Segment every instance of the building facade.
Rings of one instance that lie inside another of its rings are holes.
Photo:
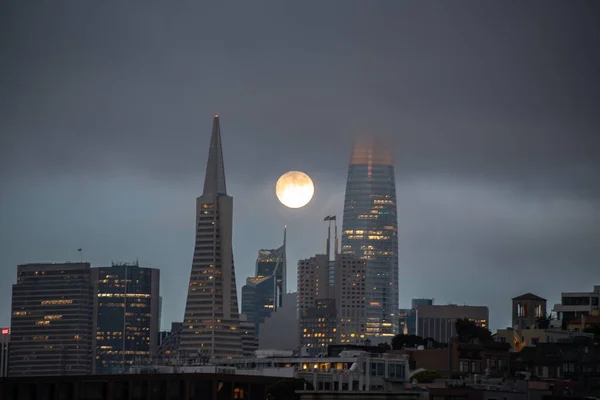
[[[558,314],[558,318],[563,321],[569,321],[582,316],[592,315],[592,311],[600,309],[600,285],[595,285],[592,292],[565,292],[561,293],[561,304],[556,304],[554,307],[554,311]]]
[[[11,345],[9,359],[9,376],[81,375],[91,374],[93,367],[93,288],[91,282],[90,263],[44,263],[19,265],[17,272],[17,283],[13,286],[11,328]]]
[[[10,328],[1,328],[0,333],[0,378],[7,377],[8,375],[9,345],[10,347]]]
[[[456,328],[456,321],[460,319],[467,319],[473,321],[477,326],[488,329],[489,325],[489,311],[488,307],[482,306],[460,306],[451,304],[449,305],[430,305],[432,306],[421,305],[416,308],[416,335],[426,338],[433,338],[436,342],[443,343],[448,343],[451,338],[457,335]]]
[[[275,308],[275,297],[274,284],[275,280],[274,276],[261,276],[257,277],[248,277],[246,283],[242,288],[242,314],[246,314],[247,322],[255,324],[255,330],[258,335],[259,327],[271,314]]]
[[[366,264],[365,260],[359,259],[354,256],[348,255],[337,255],[336,260],[335,297],[336,301],[337,317],[337,343],[361,343],[365,340],[366,326],[366,309],[365,305],[366,289],[365,284]]]
[[[161,331],[159,335],[160,339],[156,354],[156,360],[161,363],[175,363],[179,361],[179,351],[181,338],[181,334],[183,329],[183,323],[179,322],[171,322],[171,331]]]
[[[337,339],[337,312],[335,299],[317,299],[314,306],[300,316],[300,326],[302,330],[300,338],[300,345],[305,346],[309,355],[314,356],[327,352],[327,346],[335,344]]]
[[[332,286],[329,283],[329,257],[325,254],[318,254],[313,257],[299,261],[297,273],[298,301],[298,311],[301,317],[309,308],[315,307],[317,299],[331,299],[334,295]]]
[[[232,245],[233,197],[227,195],[221,139],[219,116],[215,115],[213,125],[203,193],[196,201],[195,245],[186,304],[180,351],[190,356],[224,358],[242,355],[239,325],[239,315]]]
[[[350,161],[345,197],[343,221],[342,253],[355,256],[366,261],[366,298],[365,302],[367,321],[366,332],[368,337],[391,337],[398,333],[398,249],[396,196],[393,160],[388,147],[378,141],[370,140],[357,142],[354,147]]]
[[[92,268],[92,282],[94,286],[94,330],[96,334],[95,353],[95,373],[101,374],[122,373],[127,367],[149,359],[155,354],[158,343],[160,304],[159,288],[160,270],[140,267],[136,264],[114,264],[110,267]]]
[[[531,293],[527,293],[512,299],[512,321],[514,329],[531,329],[535,327],[538,320],[546,317],[546,299],[540,297]]]
[[[271,250],[263,249],[259,250],[256,262],[255,277],[273,277],[273,309],[276,309],[282,305],[283,297],[287,289],[287,277],[286,254],[286,228],[284,228],[284,234],[283,245],[277,249]]]
[[[256,350],[258,350],[259,344],[259,340],[255,330],[257,325],[248,321],[246,315],[240,313],[240,324],[242,347],[242,353],[243,357],[253,357]]]

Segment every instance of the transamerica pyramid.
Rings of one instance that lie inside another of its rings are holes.
[[[196,200],[196,239],[186,304],[183,328],[180,345],[180,354],[185,357],[192,357],[199,355],[206,357],[222,358],[241,357],[242,349],[234,265],[232,250],[232,222],[233,198],[226,193],[226,187],[219,116],[214,116],[203,194]]]

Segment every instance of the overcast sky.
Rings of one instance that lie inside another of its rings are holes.
[[[253,272],[257,249],[280,246],[284,224],[288,224],[289,290],[295,290],[297,260],[325,251],[325,215],[336,213],[341,221],[347,167],[354,136],[377,135],[390,139],[395,158],[399,228],[400,306],[409,308],[411,297],[433,297],[438,302],[490,306],[492,329],[510,325],[511,298],[529,291],[548,299],[550,307],[559,300],[561,291],[587,291],[600,282],[600,6],[596,1],[313,1],[289,2],[256,0],[249,2],[139,2],[103,1],[1,2],[0,20],[0,326],[10,325],[11,284],[15,283],[17,263],[79,261],[78,247],[93,266],[108,266],[112,260],[127,260],[162,269],[163,327],[182,320],[194,242],[195,198],[201,194],[213,113],[220,113],[228,192],[234,199],[234,252],[238,290]],[[303,209],[289,210],[278,203],[274,189],[277,178],[288,170],[301,170],[312,176],[317,190],[311,203]]]

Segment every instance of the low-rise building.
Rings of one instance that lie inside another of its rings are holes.
[[[437,371],[444,377],[465,376],[472,374],[485,375],[493,377],[498,376],[503,376],[509,371],[510,349],[509,344],[496,342],[482,343],[475,341],[471,343],[461,343],[456,339],[452,339],[447,348],[415,349],[405,349],[397,352],[409,355],[411,370],[424,369]]]
[[[450,304],[448,305],[419,305],[416,309],[416,335],[426,338],[431,338],[440,343],[448,343],[449,339],[457,335],[456,328],[456,321],[460,319],[465,319],[473,321],[478,326],[484,328],[488,328],[489,324],[489,311],[487,306],[461,306]]]
[[[583,315],[592,315],[592,311],[600,309],[600,285],[595,285],[592,292],[565,292],[561,293],[561,303],[554,306],[554,311],[558,314],[558,318],[563,321],[569,321],[574,319]]]
[[[591,391],[600,391],[600,346],[593,339],[585,338],[577,338],[569,342],[549,343],[541,343],[534,347],[526,347],[521,352],[515,353],[511,364],[515,373],[521,371],[531,374],[533,378],[554,379],[566,379],[584,384]]]
[[[566,340],[578,336],[593,337],[593,334],[586,334],[572,330],[565,330],[553,328],[551,329],[515,329],[508,328],[497,330],[493,337],[496,342],[507,343],[511,346],[511,351],[516,352],[521,351],[524,347],[531,346],[535,346],[541,343],[555,343],[562,340]]]
[[[600,314],[599,310],[592,310],[591,315],[582,315],[569,321],[565,321],[567,330],[581,332],[585,331],[587,329],[598,329],[600,326]]]

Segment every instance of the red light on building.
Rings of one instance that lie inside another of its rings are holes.
[[[9,335],[11,331],[10,328],[2,328],[1,330],[1,334],[4,335]]]

